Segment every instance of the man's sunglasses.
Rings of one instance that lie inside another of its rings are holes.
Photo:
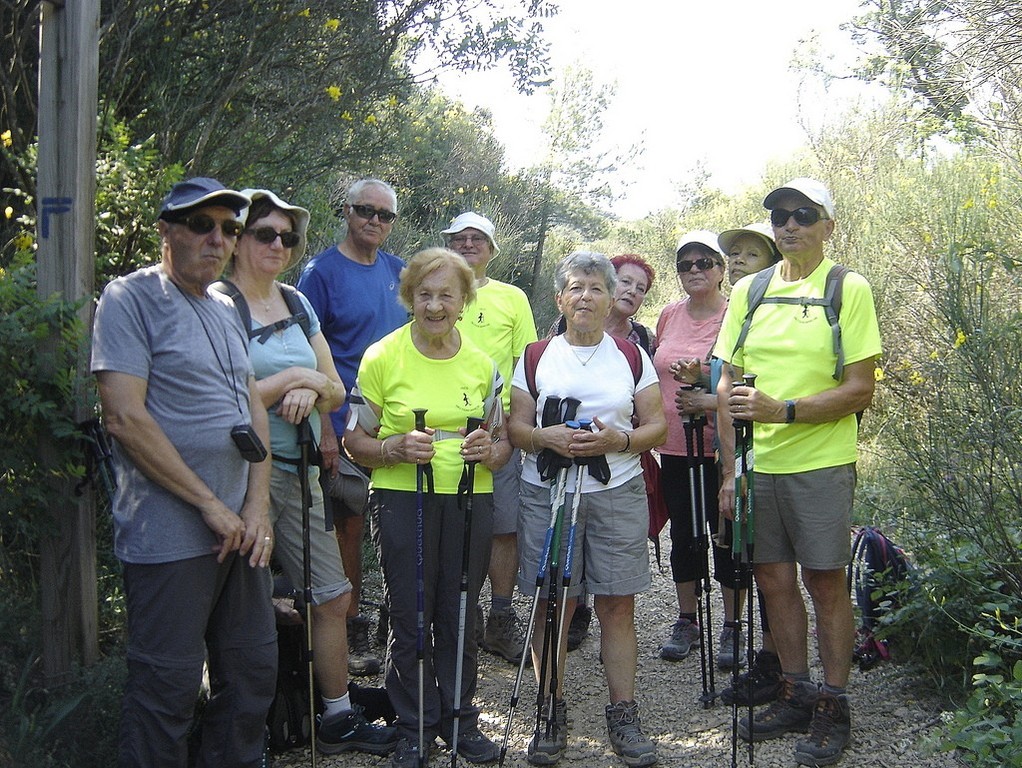
[[[197,213],[181,219],[167,219],[171,223],[184,225],[191,232],[198,235],[208,235],[217,225],[218,221],[208,214]],[[235,238],[239,236],[243,230],[243,225],[239,221],[232,219],[227,219],[219,222],[220,228],[224,236]]]
[[[380,210],[373,207],[365,205],[353,204],[351,207],[357,215],[367,221],[371,221],[374,216],[379,218],[380,223],[391,223],[396,220],[397,214],[393,212],[385,210]]]
[[[279,232],[269,226],[265,226],[254,228],[246,228],[244,232],[253,236],[258,242],[268,245],[273,243],[279,235],[283,247],[288,248],[292,248],[298,245],[301,239],[300,235],[293,231],[285,231]]]
[[[678,273],[686,273],[690,271],[694,268],[698,268],[701,271],[708,271],[719,264],[714,259],[707,257],[702,257],[695,260],[677,260],[677,269]]]
[[[793,217],[798,225],[807,227],[813,225],[818,222],[821,218],[826,218],[815,208],[806,206],[798,208],[794,210],[789,210],[778,208],[771,210],[770,217],[772,225],[779,228],[784,226],[788,222],[789,218]]]

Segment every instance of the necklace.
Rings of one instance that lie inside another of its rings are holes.
[[[573,346],[572,349],[576,357],[584,368],[593,358],[602,344],[602,338],[599,343],[594,347],[592,352],[584,360],[578,352],[578,348]]]

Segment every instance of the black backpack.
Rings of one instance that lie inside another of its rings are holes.
[[[875,633],[884,616],[899,605],[905,582],[910,579],[913,569],[904,550],[889,539],[875,526],[865,526],[858,531],[853,542],[851,559],[848,569],[848,587],[860,611],[862,622],[858,630],[853,658],[864,672],[880,661],[890,659],[888,640],[876,638]]]
[[[255,338],[261,343],[265,343],[274,332],[283,330],[295,323],[299,324],[307,338],[311,336],[311,321],[299,297],[297,289],[285,283],[277,283],[290,313],[289,317],[268,325],[253,329],[251,325],[251,313],[246,300],[240,290],[231,282],[227,280],[221,280],[213,283],[210,287],[232,299],[239,314],[249,339]]]

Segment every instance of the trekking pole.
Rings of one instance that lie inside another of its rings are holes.
[[[584,477],[583,469],[585,465],[583,460],[576,458],[574,462],[576,471],[576,477],[574,493],[571,508],[571,514],[567,540],[565,561],[562,574],[562,610],[567,605],[568,593],[572,578],[574,559],[574,547],[581,496]],[[592,421],[587,420],[579,420],[566,423],[569,428],[576,429],[591,430]],[[566,633],[560,632],[558,637],[557,658],[561,657]],[[556,688],[556,681],[552,681],[552,687]]]
[[[304,649],[307,662],[309,701],[310,759],[312,768],[316,767],[316,742],[315,733],[316,723],[314,670],[313,619],[312,611],[313,601],[311,568],[310,513],[312,502],[309,478],[313,439],[311,426],[306,416],[297,426],[297,444],[300,450],[299,466],[298,470],[302,512],[303,568],[303,596],[305,607],[306,644]]]
[[[424,768],[426,764],[424,753],[425,744],[424,731],[424,655],[425,637],[424,614],[425,593],[424,572],[424,513],[423,480],[426,475],[425,466],[416,463],[416,589],[417,629],[416,650],[418,681],[418,750],[417,761],[419,768]],[[427,409],[413,409],[415,429],[423,433],[426,429],[425,416]]]
[[[701,544],[700,523],[700,516],[697,497],[695,462],[695,443],[694,439],[695,421],[693,415],[687,415],[683,425],[685,434],[688,462],[688,468],[690,492],[690,510],[692,543],[697,546]],[[702,572],[696,576],[694,585],[699,633],[702,693],[700,700],[706,709],[709,705],[708,700],[709,692],[706,647],[707,638],[702,598]],[[705,556],[702,563],[705,568]]]
[[[715,687],[715,667],[712,628],[712,602],[711,598],[712,586],[710,576],[711,551],[708,526],[709,522],[706,503],[706,468],[704,460],[704,428],[707,423],[705,412],[701,412],[693,418],[696,443],[696,451],[699,470],[699,543],[703,565],[702,574],[702,592],[705,605],[705,630],[700,619],[701,636],[705,639],[704,644],[709,680],[708,690],[704,687],[702,702],[706,708],[711,706],[716,696]],[[692,388],[697,392],[702,390],[697,386]]]
[[[471,547],[471,534],[476,461],[466,461],[462,482],[464,490],[464,511],[463,534],[457,650],[452,717],[451,767],[456,768],[458,752],[457,748],[460,725],[462,696],[463,658],[465,645],[468,585],[469,577],[469,562]],[[466,437],[480,427],[483,422],[481,418],[468,417],[466,429]]]
[[[522,655],[512,691],[498,765],[502,767],[506,755],[513,718],[518,704],[527,659],[531,654],[530,645],[534,631],[540,596],[552,548],[552,544],[559,515],[559,503],[557,497],[557,491],[552,488],[551,513],[540,558],[538,563],[535,590],[526,631]],[[560,488],[563,500],[563,483]]]
[[[557,583],[561,536],[563,526],[565,489],[568,469],[572,466],[573,461],[562,456],[558,478],[558,497],[555,502],[558,509],[549,561],[547,610],[546,611],[537,700],[536,733],[544,722],[543,709],[546,704],[545,737],[551,739],[557,735],[558,724],[556,720],[556,700],[559,659],[558,655],[562,606],[558,605]],[[574,422],[580,401],[573,398],[565,398],[563,402],[563,424]],[[543,689],[550,691],[548,697]]]
[[[732,534],[732,553],[737,572],[745,579],[747,574],[751,575],[754,537],[754,503],[752,471],[754,467],[753,436],[753,422],[742,419],[733,419],[735,434],[735,507]],[[732,669],[732,738],[732,768],[737,768],[738,732],[738,663]],[[753,631],[754,607],[751,594],[752,582],[750,577],[749,582],[750,593],[747,608],[747,653],[751,664],[754,645]],[[753,721],[752,675],[748,674],[746,694],[750,727]],[[756,374],[743,374],[743,385],[751,388],[755,386]],[[748,743],[748,754],[750,767],[754,762],[754,743],[751,738]],[[738,622],[739,595],[735,589],[735,615]],[[733,640],[736,663],[738,650],[737,631]]]
[[[542,550],[538,563],[534,594],[524,640],[523,652],[512,690],[498,764],[502,768],[506,756],[514,715],[518,705],[525,668],[531,655],[531,643],[534,633],[541,593],[557,530],[560,510],[564,500],[567,468],[563,467],[552,480],[551,489],[551,512]],[[556,415],[551,414],[552,421],[548,423],[546,405],[550,405],[553,398],[548,398],[544,408],[542,426],[550,426],[555,421],[560,422],[561,401],[556,403]],[[566,398],[567,408],[573,415],[580,403],[576,399]],[[540,462],[537,455],[537,469]]]

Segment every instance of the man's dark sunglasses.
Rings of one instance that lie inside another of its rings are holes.
[[[693,261],[679,259],[677,262],[677,271],[680,273],[686,273],[690,271],[694,268],[698,268],[701,271],[708,271],[719,264],[713,259],[708,257],[701,257]]]
[[[199,235],[208,235],[217,225],[217,221],[211,216],[207,214],[196,213],[187,217],[178,219],[167,219],[172,223],[184,225],[193,233]],[[239,236],[243,230],[243,225],[239,221],[232,219],[227,219],[219,222],[220,228],[224,236],[234,238]]]
[[[807,227],[813,225],[818,222],[821,218],[826,218],[815,208],[806,206],[798,208],[794,210],[788,210],[780,208],[773,209],[770,214],[771,222],[774,227],[782,227],[788,222],[789,218],[793,217],[798,225]]]
[[[248,228],[244,230],[245,233],[250,234],[260,243],[270,245],[279,236],[283,247],[288,248],[292,248],[298,245],[301,239],[298,233],[291,231],[285,231],[279,232],[269,226],[265,226],[254,228]]]
[[[371,206],[353,204],[351,207],[359,217],[369,221],[376,215],[381,223],[391,223],[396,220],[397,214],[391,211],[375,209]]]

